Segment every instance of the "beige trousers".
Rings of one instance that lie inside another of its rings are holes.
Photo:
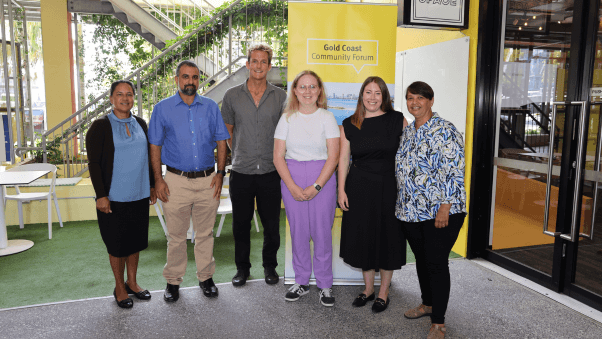
[[[197,270],[197,277],[199,281],[204,281],[212,277],[215,271],[215,262],[213,256],[213,249],[214,243],[213,232],[219,201],[213,198],[214,189],[210,185],[215,173],[208,177],[191,179],[168,172],[164,176],[170,192],[169,201],[162,204],[168,230],[167,261],[163,271],[163,275],[169,284],[178,285],[183,281],[187,264],[187,231],[190,225],[190,219],[192,215],[193,228],[195,235],[194,253]]]

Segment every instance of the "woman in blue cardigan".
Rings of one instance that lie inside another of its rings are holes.
[[[137,283],[136,276],[140,250],[148,248],[149,202],[153,204],[157,201],[154,189],[154,179],[149,161],[147,130],[147,124],[140,118],[133,116],[130,111],[133,106],[135,93],[133,85],[130,81],[120,80],[111,84],[110,99],[113,109],[108,115],[95,121],[87,132],[86,139],[90,177],[95,190],[97,214],[101,236],[109,254],[110,263],[115,279],[115,289],[113,294],[118,306],[122,308],[133,308],[133,301],[127,294],[132,294],[139,299],[146,300],[152,298],[148,290],[143,290]],[[124,272],[127,266],[128,281],[124,281]]]

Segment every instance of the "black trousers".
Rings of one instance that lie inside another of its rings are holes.
[[[403,230],[407,240],[415,256],[417,273],[422,296],[422,303],[426,306],[432,306],[433,312],[431,316],[431,323],[444,324],[446,311],[450,293],[450,275],[448,263],[449,254],[458,236],[466,215],[465,213],[457,213],[449,216],[448,226],[443,228],[435,228],[434,219],[420,222],[402,222]]]
[[[233,171],[230,176],[229,188],[233,211],[233,233],[235,244],[235,262],[238,270],[249,270],[251,266],[250,259],[250,241],[251,223],[255,206],[255,198],[257,202],[257,210],[263,226],[264,240],[262,254],[264,268],[277,266],[277,252],[280,246],[280,240],[279,227],[281,207],[281,199],[280,178],[277,171],[259,175],[248,175]]]

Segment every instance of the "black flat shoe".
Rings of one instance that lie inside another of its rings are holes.
[[[212,278],[210,278],[202,282],[199,282],[199,285],[203,293],[206,297],[217,297],[218,295],[218,290],[213,281]]]
[[[117,300],[116,294],[115,289],[113,294],[117,305],[121,308],[132,308],[133,306],[133,300],[130,298],[129,297],[121,301]]]
[[[249,271],[241,270],[237,270],[237,272],[235,276],[234,276],[232,280],[232,284],[235,286],[242,286],[246,284],[246,281],[250,274]]]
[[[388,297],[386,302],[382,299],[381,298],[377,298],[374,303],[372,307],[372,311],[375,313],[379,313],[387,309],[388,306],[390,302],[390,300]]]
[[[373,293],[369,296],[367,296],[363,293],[362,293],[353,301],[352,306],[355,307],[361,307],[365,306],[368,301],[373,301],[375,298],[375,293]]]
[[[270,267],[266,268],[264,268],[265,281],[266,283],[271,285],[276,284],[279,282],[279,277],[275,269],[276,268]]]
[[[179,298],[179,285],[173,285],[168,283],[166,288],[164,292],[164,300],[168,302],[174,302],[178,300]]]
[[[129,294],[133,294],[137,299],[144,300],[149,300],[151,299],[151,295],[148,290],[143,290],[138,292],[134,292],[128,285],[126,281],[125,288],[127,293]]]

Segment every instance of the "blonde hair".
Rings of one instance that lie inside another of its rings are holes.
[[[320,93],[316,102],[317,107],[320,108],[327,109],[327,99],[326,92],[321,79],[314,71],[310,70],[304,70],[297,75],[293,81],[291,85],[283,114],[287,114],[287,119],[294,113],[296,113],[299,109],[299,102],[297,97],[294,92],[295,87],[296,88],[301,77],[305,75],[310,75],[314,77],[317,81]]]
[[[267,53],[268,55],[268,60],[269,64],[271,64],[273,52],[272,48],[268,45],[264,43],[255,43],[248,47],[247,54],[248,62],[252,61],[251,60],[251,56],[252,52],[257,51],[263,51]]]

